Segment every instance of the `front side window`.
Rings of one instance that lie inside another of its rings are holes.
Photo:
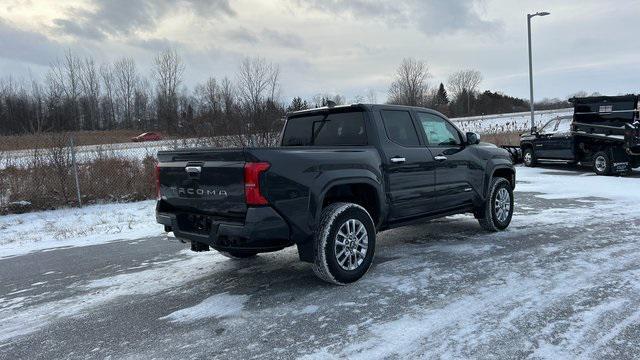
[[[428,144],[434,146],[442,146],[461,145],[460,135],[453,125],[444,119],[436,115],[428,113],[418,113],[418,117],[426,135]]]
[[[541,128],[540,133],[545,134],[565,134],[571,132],[571,125],[573,121],[573,117],[567,117],[565,118],[560,118],[552,119]]]
[[[561,134],[567,134],[571,132],[571,130],[572,118],[563,118],[561,119],[560,119],[554,132],[554,133]]]
[[[558,119],[552,119],[543,126],[539,131],[540,133],[544,134],[548,134],[553,133],[555,128],[557,127]]]
[[[390,140],[400,145],[407,146],[415,146],[419,145],[419,139],[410,114],[408,111],[384,110],[381,113],[385,129]]]
[[[324,114],[313,114],[289,118],[286,125],[283,135],[282,146],[351,146],[366,145],[367,143],[363,113],[360,111],[355,112],[347,112]]]

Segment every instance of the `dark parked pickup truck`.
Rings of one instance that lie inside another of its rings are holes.
[[[464,134],[440,113],[424,108],[386,105],[368,105],[359,104],[315,109],[288,113],[279,148],[207,149],[159,152],[157,220],[179,239],[190,242],[193,251],[215,249],[230,257],[243,258],[296,245],[301,260],[313,263],[314,272],[322,279],[337,284],[351,283],[363,276],[373,261],[377,232],[419,220],[432,219],[459,213],[473,213],[483,228],[490,231],[504,230],[510,223],[513,211],[513,191],[515,184],[515,172],[508,152],[489,144],[480,143],[476,133]]]
[[[574,105],[574,114],[549,120],[540,130],[534,128],[530,133],[522,134],[520,147],[522,151],[525,166],[535,166],[540,162],[566,162],[592,167],[597,175],[625,175],[630,173],[633,168],[640,167],[640,112],[638,108],[639,98],[635,95],[624,95],[622,96],[600,96],[569,99]]]

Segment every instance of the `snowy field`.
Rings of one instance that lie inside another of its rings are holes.
[[[0,217],[0,358],[179,358],[341,358],[366,359],[389,358],[530,358],[535,359],[584,358],[622,359],[638,357],[640,348],[640,173],[627,177],[597,177],[589,171],[569,170],[561,167],[517,168],[516,211],[509,231],[493,234],[483,232],[473,217],[459,215],[424,224],[381,232],[373,268],[360,282],[342,288],[328,285],[316,279],[309,265],[299,262],[294,248],[241,261],[229,260],[214,252],[192,253],[154,224],[152,202],[91,207]]]
[[[512,132],[518,132],[523,133],[531,128],[531,121],[530,112],[515,113],[455,118],[450,119],[462,130],[476,132],[482,134]],[[562,116],[573,115],[573,108],[550,110],[534,111],[534,122],[539,129],[550,120]]]

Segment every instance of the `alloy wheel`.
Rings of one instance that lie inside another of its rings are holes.
[[[509,193],[505,187],[499,189],[495,199],[495,212],[497,220],[503,223],[507,221],[511,208],[511,198]]]
[[[335,246],[334,250],[336,259],[341,268],[345,270],[355,270],[362,264],[367,254],[368,242],[368,234],[366,228],[363,223],[356,219],[347,219],[340,227],[336,235],[335,242]]]

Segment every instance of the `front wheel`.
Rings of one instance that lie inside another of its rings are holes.
[[[494,232],[504,230],[509,226],[513,215],[514,203],[513,190],[511,185],[507,179],[498,177],[492,179],[488,195],[483,208],[476,211],[476,217],[483,229]]]
[[[523,153],[523,162],[525,166],[529,167],[533,167],[536,165],[536,161],[533,150],[532,148],[526,148]]]
[[[323,209],[319,226],[315,238],[313,271],[320,279],[338,285],[343,285],[357,281],[366,273],[372,264],[375,248],[376,232],[373,220],[367,211],[359,205],[351,203],[333,203]]]

